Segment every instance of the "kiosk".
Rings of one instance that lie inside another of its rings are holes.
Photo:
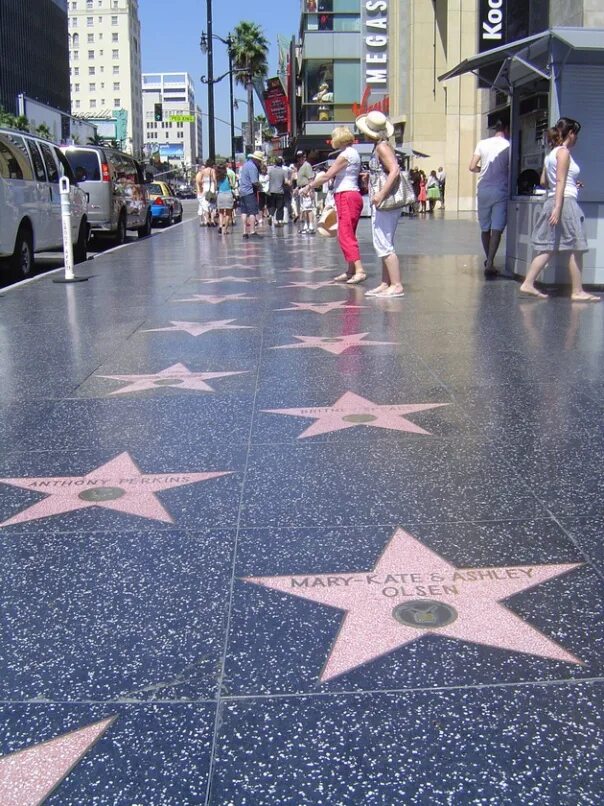
[[[439,78],[444,81],[469,72],[476,73],[482,68],[500,66],[492,87],[506,93],[510,101],[511,172],[506,245],[506,272],[519,278],[524,278],[533,256],[530,241],[534,221],[544,202],[543,192],[537,187],[546,151],[545,130],[563,116],[577,119],[583,126],[572,155],[582,169],[580,178],[584,185],[578,201],[584,213],[589,251],[584,257],[583,278],[586,286],[604,288],[604,29],[559,27],[513,42],[470,58]],[[539,279],[546,284],[568,283],[565,260],[549,266]]]

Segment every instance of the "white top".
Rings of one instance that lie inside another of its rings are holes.
[[[503,136],[495,136],[479,141],[473,155],[480,158],[480,173],[477,184],[481,189],[497,189],[507,194],[509,179],[509,143]]]
[[[268,193],[269,189],[269,177],[268,173],[261,173],[259,176],[259,180],[262,192]]]
[[[340,156],[342,156],[346,159],[348,164],[336,174],[333,180],[333,192],[338,193],[348,191],[359,191],[359,182],[358,180],[361,167],[361,160],[359,154],[352,146],[349,146],[342,151]]]
[[[545,157],[545,167],[548,184],[548,197],[554,196],[556,188],[557,156],[558,150],[565,146],[557,146]],[[570,154],[570,161],[568,173],[564,190],[564,197],[578,198],[577,180],[581,169]]]

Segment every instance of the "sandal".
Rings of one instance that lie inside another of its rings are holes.
[[[365,295],[367,297],[377,296],[386,290],[389,286],[385,283],[381,283],[379,286],[366,292]]]
[[[378,298],[396,298],[404,296],[404,290],[401,288],[400,290],[396,290],[394,286],[390,286],[383,291],[375,295],[377,299]]]
[[[362,272],[357,272],[348,279],[347,278],[346,283],[351,285],[355,284],[359,284],[367,279],[366,273]]]
[[[349,275],[345,272],[344,272],[334,278],[334,282],[347,282],[355,275]]]

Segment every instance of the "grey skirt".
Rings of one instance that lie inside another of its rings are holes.
[[[549,218],[554,207],[555,200],[553,196],[546,200],[541,212],[535,222],[531,239],[531,243],[535,251],[540,253],[545,252],[568,251],[586,252],[589,248],[587,242],[584,226],[584,215],[575,198],[565,196],[559,223],[554,227],[549,224]]]
[[[217,195],[217,208],[220,210],[224,209],[229,210],[233,209],[234,205],[234,198],[233,193],[229,191],[230,192],[219,192]]]

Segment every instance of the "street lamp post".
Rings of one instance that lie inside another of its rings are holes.
[[[208,53],[208,77],[202,76],[200,80],[208,85],[208,110],[210,135],[209,140],[210,159],[215,159],[214,115],[214,94],[213,85],[221,81],[225,76],[229,74],[231,140],[231,160],[235,162],[235,132],[233,76],[234,72],[233,63],[233,47],[234,41],[231,33],[225,38],[211,32],[211,0],[207,0],[208,6],[208,32],[202,32],[200,43],[201,50]],[[213,74],[212,45],[212,39],[217,39],[227,46],[229,62],[229,71],[215,79]]]
[[[209,117],[208,134],[208,139],[209,159],[215,160],[215,138],[214,117],[215,113],[214,106],[214,80],[213,61],[212,0],[206,0],[207,18],[207,66],[208,78],[207,82],[208,88],[208,113]]]

